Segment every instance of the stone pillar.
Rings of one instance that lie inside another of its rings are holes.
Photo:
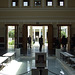
[[[34,4],[32,3],[34,3],[33,0],[30,0],[30,5],[32,8]]]
[[[31,27],[30,25],[30,32],[31,40],[31,44],[32,46],[33,36],[32,25]]]
[[[45,5],[45,0],[40,0],[42,1],[41,4],[42,2],[42,7],[46,6]]]
[[[41,37],[41,29],[39,29],[39,37]]]
[[[47,29],[45,29],[45,40],[48,40],[47,39],[47,35],[46,32],[47,34]],[[45,42],[46,42],[47,41],[45,41]]]
[[[57,5],[57,0],[53,0],[53,6],[56,7]]]
[[[19,6],[21,9],[23,2],[22,0],[19,0]]]
[[[43,42],[45,46],[45,27],[44,25],[42,30],[43,34]]]
[[[68,6],[68,0],[64,0],[65,7],[67,8]]]
[[[8,7],[10,8],[12,4],[12,1],[10,0],[8,0]]]
[[[28,25],[28,38],[30,34],[30,27]]]
[[[34,40],[35,38],[35,28],[34,30]]]

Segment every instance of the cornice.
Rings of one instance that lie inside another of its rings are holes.
[[[64,19],[62,18],[67,19],[73,19],[74,21],[75,17],[75,16],[0,16],[0,19],[10,19],[8,18],[13,19],[17,19],[15,18],[20,19],[26,19],[24,18],[28,19],[26,18],[31,19],[29,18],[33,19],[31,18],[37,18],[35,19],[40,18],[40,19],[43,18],[48,19],[46,18],[51,19],[58,19],[56,18],[60,19]]]
[[[61,8],[63,7],[57,8],[52,8],[54,7],[50,8],[0,8],[0,11],[75,11],[75,8]]]
[[[42,23],[40,22],[47,23],[54,23],[52,22],[61,23],[67,23],[71,24],[73,21],[75,24],[75,20],[57,20],[59,19],[55,20],[13,20],[7,19],[9,20],[5,19],[7,20],[0,20],[0,22],[8,23],[12,23],[10,22],[15,23],[21,23],[19,22],[26,23],[31,23],[29,22],[34,23],[39,22]]]
[[[75,16],[0,16],[0,18],[19,18],[24,17],[22,18],[27,17],[25,18],[29,17],[28,18],[32,17],[36,17],[45,18],[45,17],[50,18],[48,17],[54,18],[58,18],[56,17],[63,18],[70,18],[68,17],[73,18],[75,18]]]

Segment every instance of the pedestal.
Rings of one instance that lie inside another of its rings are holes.
[[[48,75],[48,69],[32,69],[32,74],[30,75],[41,75],[39,74],[44,75]]]
[[[20,57],[20,48],[16,48],[15,50],[16,56],[16,58]]]
[[[60,55],[61,49],[56,49],[56,57],[60,59]]]

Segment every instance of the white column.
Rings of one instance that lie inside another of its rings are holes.
[[[43,34],[43,42],[45,46],[45,27],[44,25],[42,30]]]
[[[46,28],[45,31],[45,41],[47,38],[47,34],[46,36],[47,30]]]
[[[30,34],[30,29],[28,25],[28,38]]]
[[[30,25],[30,32],[31,40],[31,44],[32,46],[33,36],[32,25],[31,27]]]
[[[34,40],[35,38],[35,28],[34,30]]]
[[[39,37],[41,37],[41,29],[39,29]]]

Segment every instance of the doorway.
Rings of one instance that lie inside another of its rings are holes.
[[[60,24],[56,25],[58,26],[58,35],[60,43],[60,48],[62,48],[61,43],[61,39],[64,35],[65,37],[66,38],[67,38],[66,51],[69,51],[70,49],[70,26],[72,25],[66,24]]]
[[[8,36],[7,41],[8,39],[7,44],[8,42],[7,46],[8,44],[8,51],[10,49],[14,49],[15,47],[15,26],[8,26]]]
[[[48,52],[49,54],[53,54],[53,48],[52,50],[53,46],[53,26],[50,24],[24,24],[23,27],[23,49],[22,53],[25,54],[27,54],[27,37],[29,36],[28,33],[29,33],[28,30],[28,26],[36,26],[37,29],[38,25],[40,27],[41,26],[45,27],[43,26],[47,26],[48,28],[47,36],[48,46]],[[45,36],[45,31],[44,34]],[[30,32],[32,32],[31,30]],[[37,35],[39,35],[38,33]],[[32,30],[32,27],[31,28]],[[44,36],[44,38],[45,38],[45,37]],[[44,39],[44,41],[45,41],[45,40]]]
[[[42,34],[43,38],[44,46],[48,46],[48,38],[47,40],[48,36],[48,33],[47,35],[48,31],[48,26],[28,26],[28,37],[31,36],[32,40],[31,42],[32,46],[32,47],[37,46],[39,46],[39,39],[41,36]]]
[[[5,29],[6,34],[4,35],[6,36],[5,40],[6,38],[5,43],[6,44],[5,49],[8,51],[14,51],[14,49],[18,47],[18,25],[16,24],[6,24],[5,27],[6,31]]]

